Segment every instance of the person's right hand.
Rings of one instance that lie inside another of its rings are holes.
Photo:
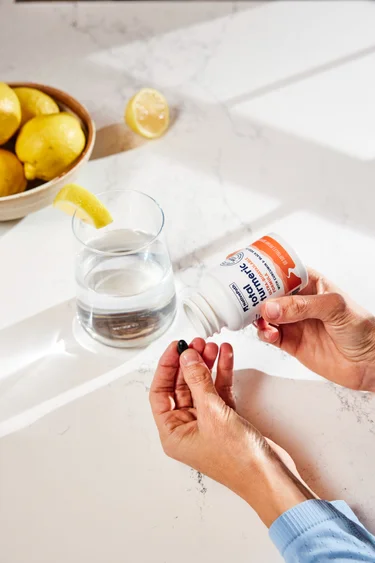
[[[343,386],[362,391],[375,391],[375,317],[350,300],[345,294],[315,271],[309,269],[309,284],[299,295],[271,299],[264,303],[261,310],[262,317],[256,324],[261,341],[275,345],[295,357],[308,368],[326,378]]]

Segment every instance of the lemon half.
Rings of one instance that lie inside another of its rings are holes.
[[[170,119],[168,103],[166,99],[161,93],[156,90],[148,88],[143,88],[131,98],[127,105],[125,113],[125,120],[128,126],[135,132],[149,139],[154,139],[163,135],[168,128]]]
[[[53,206],[69,215],[76,213],[77,218],[90,225],[98,229],[106,226],[111,223],[113,219],[109,211],[95,195],[81,186],[74,184],[68,184],[61,189],[55,198]]]

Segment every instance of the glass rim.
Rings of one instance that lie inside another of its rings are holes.
[[[141,191],[133,189],[113,189],[93,194],[99,199],[101,196],[113,193],[126,194],[135,194],[143,196],[154,203],[160,212],[161,216],[161,224],[157,233],[148,241],[140,246],[128,251],[114,252],[100,250],[94,248],[82,240],[77,233],[76,225],[79,220],[82,224],[82,221],[76,217],[77,211],[74,212],[71,223],[74,236],[79,243],[95,254],[106,256],[122,256],[132,254],[148,247],[158,239],[163,230],[165,223],[165,215],[163,210],[159,203],[151,196]],[[94,226],[92,230],[100,232],[101,228],[96,230]]]

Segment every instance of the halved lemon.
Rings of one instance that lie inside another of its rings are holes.
[[[159,91],[149,88],[143,88],[131,98],[127,105],[125,113],[125,120],[128,126],[135,132],[149,139],[154,139],[163,135],[168,128],[170,119],[169,114],[169,107],[166,99]]]
[[[77,217],[84,222],[98,229],[106,226],[112,222],[113,218],[108,210],[94,194],[82,187],[76,184],[68,184],[61,189],[55,198],[53,206],[69,215],[76,213]]]

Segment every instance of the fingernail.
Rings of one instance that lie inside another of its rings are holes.
[[[280,304],[274,301],[269,301],[271,302],[266,303],[266,313],[268,318],[274,320],[278,319],[280,315]]]
[[[201,362],[201,358],[199,354],[193,349],[189,349],[182,353],[181,357],[180,355],[180,360],[183,365],[188,366]]]

